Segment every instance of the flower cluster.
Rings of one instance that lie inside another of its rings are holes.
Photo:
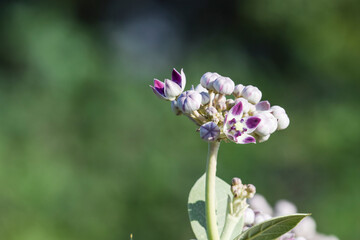
[[[246,200],[249,199],[253,198],[256,192],[256,189],[254,185],[250,184],[242,184],[242,182],[240,178],[233,178],[232,180],[231,191],[233,195],[233,199],[229,206],[230,212],[231,215],[235,217],[239,217],[246,213],[249,205],[247,204]]]
[[[263,196],[259,194],[255,194],[255,196],[251,199],[249,199],[249,208],[246,209],[244,213],[244,220],[245,226],[243,232],[252,226],[268,220],[274,217],[283,216],[297,213],[297,209],[295,205],[288,201],[284,200],[280,200],[276,202],[274,209],[272,208]],[[312,217],[307,217],[301,221],[294,229],[280,237],[279,240],[338,240],[338,238],[334,236],[330,236],[319,233],[316,230],[316,223]]]
[[[230,78],[222,76],[217,73],[206,72],[201,78],[199,85],[191,88],[191,90],[185,91],[186,77],[183,71],[179,72],[173,69],[171,80],[167,79],[163,82],[156,79],[151,87],[156,95],[162,99],[171,101],[171,107],[176,115],[182,114],[186,116],[199,126],[200,137],[206,141],[227,140],[240,144],[263,142],[269,139],[270,135],[277,130],[281,130],[287,128],[289,124],[289,119],[284,109],[278,106],[270,106],[269,101],[261,101],[262,93],[257,87],[251,85],[245,86],[241,84],[236,85]]]

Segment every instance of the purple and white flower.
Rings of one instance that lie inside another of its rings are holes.
[[[255,137],[249,134],[255,131],[255,130],[261,121],[262,120],[258,117],[253,116],[243,117],[243,105],[241,101],[231,108],[225,118],[223,131],[227,137],[227,138],[236,143],[239,144],[255,143],[256,141]]]
[[[202,102],[202,98],[201,94],[194,90],[189,90],[184,92],[178,97],[177,101],[177,105],[181,111],[182,110],[185,113],[191,113],[194,111],[198,110],[200,107]]]
[[[178,96],[183,92],[186,84],[186,77],[182,68],[180,73],[174,68],[172,72],[172,76],[171,80],[167,79],[166,78],[164,82],[159,81],[158,79],[154,79],[154,86],[150,86],[155,94],[162,99],[173,101]]]
[[[261,136],[266,136],[275,132],[277,128],[277,120],[271,113],[267,112],[261,112],[255,115],[255,116],[261,119],[261,121],[257,128],[256,127],[255,133]]]
[[[220,134],[220,130],[217,124],[213,122],[208,122],[204,124],[200,127],[200,136],[203,140],[208,141],[216,141]]]

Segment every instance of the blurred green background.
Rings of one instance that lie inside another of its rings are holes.
[[[135,240],[148,239],[189,239],[193,237],[187,215],[187,195],[193,184],[204,172],[207,144],[200,140],[194,124],[184,117],[177,117],[172,113],[169,103],[157,99],[148,86],[154,77],[161,79],[170,77],[172,67],[184,68],[188,81],[187,87],[197,83],[204,72],[213,71],[232,78],[236,83],[257,85],[262,91],[264,99],[269,99],[273,105],[281,105],[287,110],[291,123],[287,130],[275,133],[267,143],[253,145],[222,144],[218,166],[218,176],[229,182],[234,175],[256,185],[259,192],[266,196],[272,205],[278,199],[288,199],[296,204],[300,212],[312,212],[320,232],[337,235],[341,239],[360,239],[360,146],[359,80],[360,76],[360,3],[356,0],[308,1],[304,0],[203,1],[162,1],[69,0],[65,1],[0,1],[0,238],[8,240],[57,240],[128,239],[131,232]]]

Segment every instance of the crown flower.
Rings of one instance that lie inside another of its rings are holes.
[[[240,178],[233,178],[231,186],[216,176],[217,158],[221,141],[239,144],[261,143],[269,140],[270,136],[278,130],[286,129],[289,125],[290,121],[285,109],[277,105],[273,106],[266,100],[262,100],[263,93],[255,86],[236,83],[231,79],[214,72],[208,72],[201,76],[200,84],[185,91],[186,78],[183,69],[180,73],[173,69],[171,80],[167,79],[163,82],[156,79],[151,87],[154,93],[160,98],[171,102],[171,110],[178,116],[185,116],[196,124],[200,138],[208,143],[208,151],[205,174],[197,180],[190,192],[188,200],[188,212],[196,239],[203,240],[220,240],[249,239],[254,236],[258,239],[303,240],[315,240],[312,236],[323,236],[316,233],[314,221],[309,217],[302,225],[294,226],[310,214],[296,213],[296,208],[291,203],[284,201],[279,202],[275,208],[275,214],[264,198],[256,193],[256,187],[251,184],[243,184]],[[199,227],[200,220],[206,223],[206,226]],[[203,204],[198,204],[200,200]]]
[[[172,72],[172,76],[171,80],[165,78],[164,83],[157,79],[154,79],[154,86],[149,85],[153,90],[153,91],[159,98],[172,101],[173,100],[183,92],[186,84],[186,77],[183,71],[183,69],[181,69],[181,73],[180,73],[174,68]]]
[[[185,91],[186,78],[183,69],[179,72],[173,69],[171,80],[167,79],[163,82],[156,79],[151,87],[156,95],[162,99],[171,101],[171,107],[176,115],[185,115],[199,127],[200,137],[206,141],[230,141],[239,144],[246,144],[267,141],[276,130],[282,130],[287,128],[290,122],[288,116],[283,108],[279,106],[271,106],[270,102],[266,100],[261,100],[263,94],[256,86],[239,84],[235,85],[234,81],[215,72],[206,72],[200,79],[200,83],[196,87],[192,86],[191,90]]]

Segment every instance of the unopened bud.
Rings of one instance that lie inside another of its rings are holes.
[[[277,130],[281,130],[286,129],[289,125],[290,121],[288,116],[283,108],[279,106],[274,106],[272,107],[271,107],[270,111],[277,120],[278,122]]]
[[[250,103],[257,104],[260,100],[262,96],[262,94],[260,90],[257,87],[250,85],[244,88],[241,94],[242,96],[243,97],[249,101]]]
[[[316,224],[315,220],[311,217],[306,217],[293,229],[296,235],[300,235],[311,239],[316,235]]]
[[[198,84],[195,89],[195,91],[199,92],[199,93],[203,92],[207,92],[209,91],[200,84]]]
[[[208,107],[207,107],[205,111],[208,116],[212,116],[212,117],[218,114],[218,112],[216,108],[212,106]]]
[[[173,111],[176,115],[181,115],[182,113],[180,109],[179,109],[177,105],[177,101],[172,101],[171,103],[171,107]]]
[[[200,127],[200,136],[203,140],[208,141],[213,141],[217,140],[217,139],[220,134],[220,130],[218,126],[213,122],[208,122],[204,124]]]
[[[295,205],[292,203],[286,200],[279,200],[275,205],[274,209],[275,211],[275,216],[282,216],[289,215],[297,213],[297,209]]]
[[[228,77],[224,77],[220,76],[213,82],[213,87],[215,91],[221,94],[228,95],[232,94],[234,90],[235,85],[233,81],[229,78]]]
[[[235,86],[233,93],[233,95],[237,98],[241,97],[241,94],[243,90],[245,87],[244,85],[240,84],[239,84]]]
[[[252,184],[249,184],[247,185],[245,191],[246,189],[247,194],[246,198],[251,198],[255,195],[256,191],[256,187]]]
[[[278,239],[281,240],[295,240],[295,235],[296,234],[289,232],[284,234]]]
[[[255,219],[255,215],[254,211],[250,208],[247,208],[244,212],[244,225],[252,225],[254,223]]]
[[[164,84],[164,93],[166,97],[170,100],[174,100],[175,98],[176,97],[181,94],[182,90],[180,86],[178,84],[171,80],[167,79],[165,79]]]
[[[287,114],[283,114],[281,115],[277,118],[278,122],[278,125],[277,130],[281,130],[285,129],[289,126],[290,122],[289,118]]]
[[[267,101],[262,101],[260,102],[255,105],[256,109],[256,111],[266,111],[270,110],[270,103]]]
[[[282,107],[275,105],[276,106],[272,106],[270,109],[271,113],[277,118],[277,116],[281,115],[286,113],[284,109]]]
[[[207,92],[202,92],[200,93],[202,98],[201,104],[204,105],[208,103],[209,103],[210,99],[209,93]]]
[[[271,134],[276,131],[277,127],[277,120],[271,113],[267,112],[262,112],[258,114],[255,115],[261,119],[261,120],[255,131],[255,133],[261,136],[265,136]]]
[[[209,90],[214,90],[213,85],[213,83],[220,75],[216,73],[206,72],[208,73],[206,73],[201,77],[200,82],[203,87]]]
[[[270,137],[270,134],[264,136],[258,135],[256,133],[255,139],[256,137],[256,140],[260,143],[267,141]]]
[[[201,105],[202,99],[202,98],[201,94],[196,91],[192,90],[190,90],[185,92],[184,92],[178,97],[177,102],[178,107],[184,112],[186,113],[190,113],[199,109]]]
[[[235,176],[232,180],[232,186],[239,185],[243,184],[242,183],[241,179],[236,177]]]
[[[266,221],[271,219],[271,216],[267,214],[259,212],[256,212],[255,215],[255,219],[254,223],[255,225]]]

